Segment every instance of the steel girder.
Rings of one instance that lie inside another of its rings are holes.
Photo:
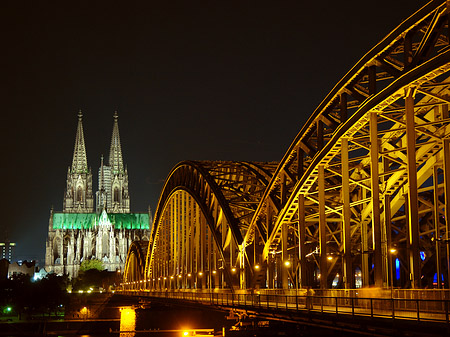
[[[150,282],[150,288],[172,288],[245,287],[246,279],[243,266],[245,262],[241,250],[243,240],[254,212],[278,163],[212,162],[191,162],[179,163],[169,174],[161,194],[155,214],[147,260],[145,275]]]
[[[338,280],[338,286],[353,288],[358,281],[362,285],[418,287],[435,272],[449,274],[449,230],[450,208],[447,201],[450,194],[450,120],[449,115],[450,91],[449,7],[441,0],[431,2],[407,19],[363,57],[332,90],[314,112],[295,138],[279,165],[226,162],[182,162],[172,170],[163,188],[156,212],[146,261],[145,278],[150,281],[150,288],[256,287],[281,288],[310,286],[331,287],[333,280]],[[400,278],[394,272],[393,261],[400,261]],[[202,273],[209,273],[206,282],[200,279]],[[237,267],[237,276],[231,273]]]
[[[144,281],[145,261],[146,263],[147,250],[149,245],[149,241],[133,241],[129,248],[127,255],[123,277],[124,286],[129,289],[136,289],[141,287]]]
[[[356,266],[364,285],[374,284],[382,286],[393,280],[392,256],[389,250],[396,248],[405,275],[394,282],[396,286],[420,287],[421,269],[432,255],[431,237],[439,239],[448,231],[448,210],[445,206],[444,190],[448,189],[448,150],[444,150],[450,136],[448,109],[450,101],[449,84],[450,53],[449,46],[448,9],[444,1],[432,1],[400,25],[360,60],[334,88],[314,112],[296,137],[280,163],[255,213],[244,241],[245,247],[254,244],[255,230],[262,231],[259,241],[265,245],[261,258],[269,264],[268,275],[277,275],[278,282],[269,286],[287,288],[289,283],[301,286],[319,284],[323,289],[329,287],[338,274],[340,285],[349,288],[354,287]],[[288,271],[282,269],[283,262],[289,266]],[[420,251],[427,251],[423,262]],[[436,181],[434,185],[429,182],[433,176]]]

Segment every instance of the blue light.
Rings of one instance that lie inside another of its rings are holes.
[[[422,261],[424,261],[426,257],[425,252],[424,251],[420,251],[420,257]]]
[[[437,273],[434,274],[433,283],[435,283],[437,284]],[[445,281],[444,280],[444,276],[445,275],[441,274],[441,282]]]
[[[396,275],[396,279],[399,280],[400,278],[400,261],[397,257],[395,261]]]

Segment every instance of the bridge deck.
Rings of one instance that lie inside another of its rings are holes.
[[[141,296],[173,299],[229,308],[236,308],[252,310],[260,310],[264,309],[291,312],[310,312],[324,314],[330,314],[356,316],[376,318],[387,318],[417,321],[431,321],[449,324],[449,300],[404,299],[398,298],[365,298],[291,295],[269,294],[236,294],[220,292],[187,292],[143,291],[129,291],[122,294],[134,296]]]

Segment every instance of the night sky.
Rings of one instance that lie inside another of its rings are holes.
[[[108,1],[2,1],[0,5],[1,51],[1,83],[2,215],[0,239],[7,233],[10,239],[18,243],[15,259],[43,259],[51,206],[61,212],[68,168],[72,164],[78,109],[82,110],[88,165],[92,168],[95,192],[97,188],[97,173],[102,153],[108,159],[114,111],[119,112],[119,125],[124,161],[128,168],[132,212],[146,212],[149,206],[154,210],[165,178],[173,166],[184,160],[279,161],[307,118],[331,89],[359,59],[396,26],[427,2],[417,0],[335,1]]]

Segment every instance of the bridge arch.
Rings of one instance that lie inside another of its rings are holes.
[[[149,245],[149,241],[133,241],[130,246],[128,251],[125,265],[123,281],[126,288],[129,289],[140,289],[144,287],[145,277],[144,273],[147,251]]]
[[[446,251],[450,225],[450,119],[448,107],[450,103],[450,80],[449,9],[444,0],[430,2],[402,23],[366,54],[337,84],[316,109],[296,137],[279,163],[215,162],[182,162],[171,171],[162,191],[157,208],[147,255],[144,275],[150,289],[255,288],[294,288],[298,287],[349,288],[374,285],[380,287],[428,287],[434,285],[426,282],[435,273],[444,274],[447,288],[450,280],[449,255]],[[401,267],[399,278],[393,266],[398,260]]]
[[[247,277],[244,257],[241,253],[242,242],[250,221],[275,167],[277,163],[211,162],[201,162],[187,161],[179,164],[171,171],[164,186],[156,209],[147,261],[146,276],[151,284],[151,288],[161,289],[186,288],[192,289],[213,288],[228,288],[245,287]]]
[[[450,121],[448,112],[450,59],[448,29],[448,9],[444,1],[432,1],[407,19],[363,57],[332,90],[313,113],[296,137],[281,161],[255,213],[244,241],[245,247],[254,244],[253,233],[263,227],[263,259],[268,262],[273,273],[278,271],[282,281],[280,287],[287,288],[293,285],[331,288],[334,280],[338,287],[353,288],[358,281],[362,287],[372,284],[379,286],[421,287],[421,270],[432,257],[439,262],[443,248],[433,244],[431,239],[445,236],[450,210],[444,201],[449,199],[449,153]],[[393,261],[397,257],[403,266],[400,279],[394,278]],[[280,209],[272,209],[268,198],[277,199]],[[284,262],[290,267],[283,269]],[[362,272],[355,275],[356,268]]]

